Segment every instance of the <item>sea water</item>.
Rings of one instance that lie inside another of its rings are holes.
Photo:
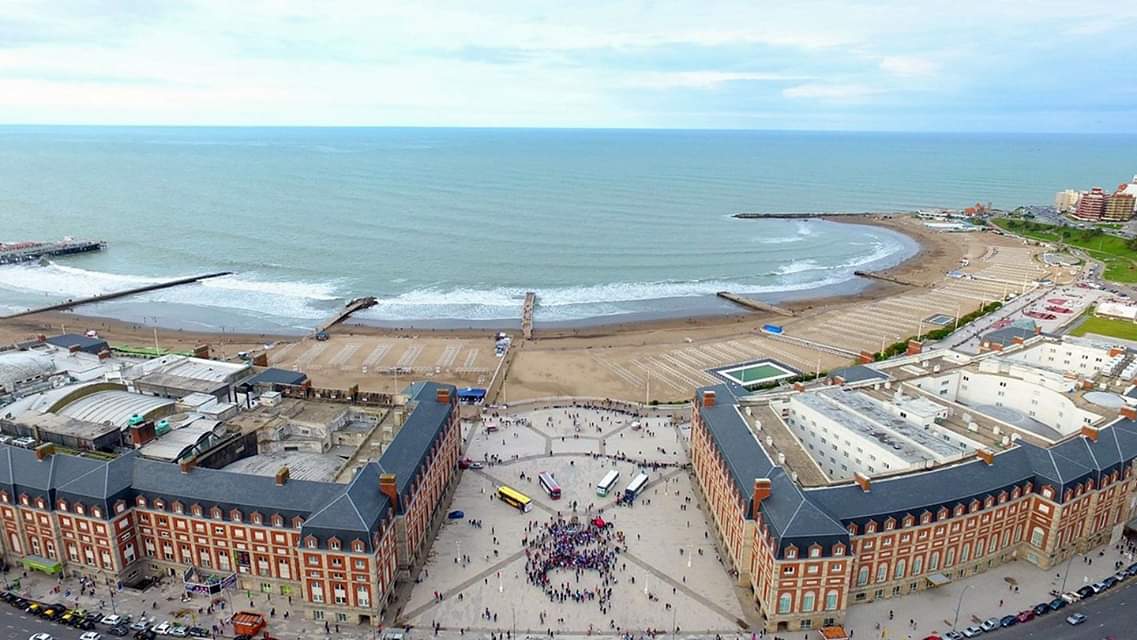
[[[108,241],[107,251],[0,269],[0,310],[10,311],[204,272],[233,271],[233,276],[88,307],[83,311],[143,322],[213,330],[303,331],[354,296],[375,295],[381,303],[357,317],[363,321],[401,326],[516,325],[525,291],[536,291],[538,323],[577,323],[726,312],[734,308],[712,294],[724,289],[774,300],[855,291],[863,285],[851,272],[892,266],[916,252],[913,241],[885,229],[814,221],[734,219],[742,211],[889,211],[990,202],[1001,207],[1050,202],[1056,190],[1122,182],[1132,171],[1133,136],[994,135],[708,131],[335,128],[0,127],[0,240],[57,239],[67,235]]]

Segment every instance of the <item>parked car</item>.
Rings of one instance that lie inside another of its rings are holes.
[[[1015,617],[1018,621],[1022,623],[1029,622],[1035,618],[1034,610],[1028,609],[1018,613]]]
[[[130,631],[128,627],[124,625],[118,625],[120,626],[115,626],[108,629],[108,634],[118,637],[124,637],[129,635]]]
[[[1016,615],[1008,615],[1001,618],[1000,622],[1000,626],[1004,628],[1009,627],[1016,625],[1019,621]]]
[[[171,623],[167,621],[164,621],[159,624],[155,626],[150,629],[154,634],[161,635],[169,635],[170,631],[172,627]]]
[[[1046,614],[1050,612],[1049,603],[1042,603],[1035,605],[1032,610],[1035,616],[1041,616]]]
[[[207,630],[201,627],[194,626],[189,628],[188,631],[189,636],[197,638],[206,638],[210,637],[210,632]]]
[[[1082,599],[1082,596],[1078,593],[1074,591],[1064,593],[1059,597],[1069,604],[1073,604],[1077,602]]]
[[[980,626],[976,625],[972,625],[964,629],[962,633],[965,638],[973,638],[978,636],[982,634],[985,630]]]
[[[133,631],[143,631],[148,630],[149,626],[148,624],[149,620],[143,617],[128,626]]]
[[[994,630],[1000,628],[1000,619],[994,617],[984,620],[979,626],[986,632]]]
[[[1066,622],[1071,625],[1079,625],[1083,623],[1087,620],[1087,616],[1084,614],[1079,612],[1071,615],[1066,618]]]
[[[943,640],[964,640],[964,635],[957,631],[947,631],[943,636]],[[936,636],[929,636],[929,638],[933,638]]]
[[[97,632],[93,631],[89,631],[84,633],[80,636],[79,640],[101,640],[102,636]]]
[[[102,618],[100,621],[102,624],[110,626],[116,626],[120,624],[124,621],[123,616],[115,614],[116,615],[108,615]]]
[[[1090,585],[1096,594],[1103,592],[1109,588],[1109,585],[1103,581],[1099,581]]]
[[[1048,606],[1052,611],[1056,611],[1065,607],[1067,604],[1066,600],[1065,600],[1060,597],[1050,601]]]
[[[1100,582],[1105,586],[1106,589],[1112,588],[1121,581],[1114,576],[1109,576],[1104,579]]]
[[[180,625],[175,625],[171,627],[169,635],[176,637],[181,637],[183,638],[188,636],[188,631],[187,627]]]
[[[1091,597],[1097,593],[1093,586],[1087,585],[1078,589],[1076,592],[1083,599]]]
[[[49,634],[45,633],[35,633],[30,636],[28,640],[54,640],[53,636]]]

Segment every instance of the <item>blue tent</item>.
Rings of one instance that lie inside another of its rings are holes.
[[[485,388],[461,388],[457,390],[457,396],[460,401],[479,402],[485,398],[487,392]]]

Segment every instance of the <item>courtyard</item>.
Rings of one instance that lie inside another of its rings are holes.
[[[465,471],[449,508],[464,515],[443,525],[399,620],[423,629],[438,624],[445,630],[534,633],[607,634],[679,628],[683,634],[735,633],[744,617],[735,588],[717,554],[710,528],[696,501],[685,453],[687,425],[673,425],[669,418],[638,418],[617,412],[575,407],[530,411],[485,421],[468,434],[466,457],[485,466]],[[555,600],[530,580],[526,560],[540,531],[555,521],[586,531],[597,517],[610,524],[611,540],[605,551],[614,553],[609,573],[582,568],[553,568],[548,573],[548,582],[571,596]],[[495,497],[504,484],[531,498],[531,510],[525,513]],[[619,499],[628,483],[640,472],[648,475],[648,485],[630,506]],[[597,494],[596,485],[612,469],[620,474],[613,491],[603,498]],[[554,500],[537,482],[540,473],[549,473],[560,487],[561,497]]]

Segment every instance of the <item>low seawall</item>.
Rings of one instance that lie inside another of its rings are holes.
[[[853,273],[856,276],[877,280],[910,287],[924,287],[925,285],[889,276],[867,271],[862,271],[858,270]]]
[[[752,310],[774,313],[789,317],[794,317],[794,312],[788,309],[726,291],[720,291],[715,294],[719,297],[725,299],[745,308]]]
[[[879,216],[890,217],[904,215],[909,215],[905,212],[836,212],[831,211],[827,212],[744,212],[736,213],[731,217],[741,219],[819,219],[831,217],[856,217]]]

